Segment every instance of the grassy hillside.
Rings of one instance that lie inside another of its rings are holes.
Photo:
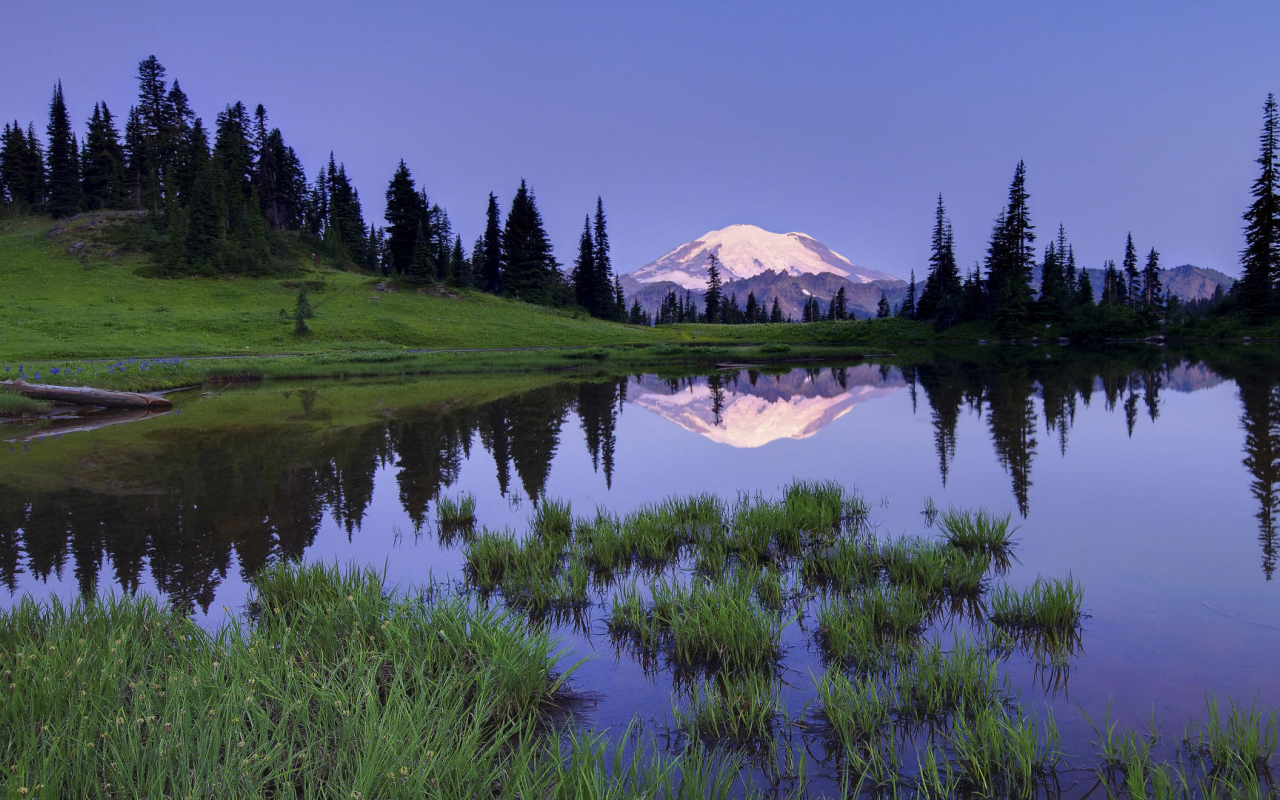
[[[678,333],[610,323],[472,292],[377,291],[372,277],[326,268],[310,269],[288,278],[155,278],[139,276],[151,265],[146,256],[115,252],[100,243],[104,227],[89,216],[55,228],[49,218],[0,219],[0,360],[21,360],[137,356],[308,352],[409,347],[432,348],[468,348],[645,343],[680,338]],[[310,336],[298,338],[287,314],[293,310],[299,279],[323,286],[310,295],[315,311]]]

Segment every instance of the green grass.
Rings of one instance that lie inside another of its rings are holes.
[[[13,417],[29,417],[45,413],[53,406],[46,401],[29,398],[17,392],[0,388],[0,417],[8,416]]]
[[[7,797],[120,796],[280,797],[307,795],[382,797],[471,796],[477,786],[491,787],[496,794],[535,796],[572,787],[599,793],[629,776],[598,768],[605,755],[602,743],[574,732],[566,752],[557,737],[543,734],[545,710],[557,703],[568,674],[554,674],[555,643],[510,617],[450,600],[426,605],[390,597],[375,574],[365,571],[289,567],[258,577],[258,619],[249,629],[230,623],[211,634],[143,597],[39,606],[27,599],[0,615],[0,647],[9,688],[0,710],[0,749],[4,762],[0,786]],[[638,761],[629,775],[654,792],[677,777],[672,768]]]
[[[467,493],[455,498],[441,496],[436,502],[437,518],[437,523],[442,532],[453,534],[465,533],[469,532],[474,528],[476,521],[476,499],[474,494]]]
[[[713,678],[694,681],[690,687],[687,705],[675,707],[674,714],[677,724],[692,736],[713,742],[725,740],[736,743],[769,741],[774,735],[783,709],[780,696],[781,684],[772,676],[756,673],[730,676],[721,675]]]
[[[1012,536],[1017,527],[1010,528],[1011,514],[1000,517],[982,509],[975,512],[969,512],[949,509],[940,516],[939,523],[947,542],[961,551],[972,554],[985,554],[991,556],[1007,556],[1012,548]]]
[[[1028,630],[1055,638],[1066,639],[1075,635],[1080,625],[1083,588],[1069,576],[1066,580],[1048,580],[1039,578],[1021,594],[1007,585],[997,588],[990,597],[992,620],[997,624],[1016,630]]]

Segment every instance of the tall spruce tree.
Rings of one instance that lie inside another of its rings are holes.
[[[1094,292],[1091,280],[1087,269],[1081,269],[1077,283],[1075,297],[1075,305],[1085,307],[1094,305]]]
[[[125,201],[124,170],[124,152],[110,111],[105,102],[95,104],[89,123],[81,161],[82,183],[82,192],[86,208],[95,210],[121,207]]]
[[[558,269],[533,193],[522,179],[511,205],[502,233],[502,279],[504,291],[528,302],[546,304],[550,302],[559,277]]]
[[[594,244],[593,259],[594,275],[592,286],[595,296],[595,309],[591,312],[597,316],[614,319],[621,319],[626,309],[616,302],[613,289],[614,277],[611,265],[610,248],[606,219],[602,198],[598,197],[594,216],[593,239]]]
[[[481,286],[485,291],[495,294],[501,293],[503,289],[502,267],[503,263],[502,242],[502,231],[500,223],[500,213],[496,195],[490,191],[488,202],[485,231],[483,235],[483,246],[476,251],[482,254],[482,266],[480,274]]]
[[[783,323],[785,320],[780,305],[779,297],[776,294],[769,315],[769,322],[774,324],[779,323]]]
[[[1122,276],[1124,291],[1124,298],[1131,308],[1137,309],[1140,304],[1140,290],[1141,286],[1140,275],[1138,268],[1138,257],[1131,233],[1128,233],[1122,266],[1123,270]]]
[[[832,319],[843,321],[849,318],[847,293],[845,287],[841,286],[837,291],[833,299],[834,305],[835,315]]]
[[[0,197],[14,213],[25,214],[40,209],[44,203],[44,163],[42,153],[32,124],[25,133],[16,119],[11,126],[6,123],[0,145]]]
[[[133,131],[126,129],[126,144],[129,150],[130,172],[136,183],[132,190],[139,206],[158,214],[162,206],[165,174],[169,167],[166,156],[171,150],[173,137],[172,110],[166,88],[166,68],[152,55],[139,63],[137,76],[139,91],[136,112],[131,114]]]
[[[998,220],[988,249],[987,288],[995,321],[1004,329],[1014,328],[1028,321],[1031,302],[1031,283],[1035,258],[1034,246],[1035,234],[1030,218],[1025,180],[1025,164],[1019,160],[1009,191],[1007,207]]]
[[[749,291],[744,312],[745,320],[748,324],[754,324],[760,322],[761,309],[753,291]]]
[[[893,314],[886,294],[882,291],[877,307],[876,317],[882,319],[890,317]]]
[[[54,218],[69,216],[78,212],[81,204],[80,193],[79,154],[75,143],[71,120],[66,106],[62,85],[59,79],[54,88],[49,110],[49,120],[46,132],[48,139],[47,161],[48,165],[48,192],[47,209]]]
[[[1159,275],[1159,252],[1153,247],[1149,253],[1142,274],[1141,309],[1150,314],[1159,314],[1162,310],[1163,302],[1161,281]]]
[[[1280,285],[1280,180],[1277,176],[1280,140],[1280,114],[1274,94],[1268,94],[1264,107],[1263,129],[1260,135],[1259,174],[1252,187],[1253,202],[1244,215],[1245,225],[1245,247],[1241,254],[1242,276],[1238,292],[1241,304],[1252,321],[1260,321],[1271,313],[1275,293]]]
[[[707,269],[708,273],[707,288],[704,294],[706,313],[706,321],[711,324],[720,321],[721,306],[723,301],[722,283],[719,258],[712,251],[708,256],[708,262]]]
[[[422,229],[422,215],[420,209],[420,200],[410,170],[401,158],[386,191],[385,198],[386,202],[385,217],[387,224],[387,252],[394,274],[409,274],[414,267],[420,238],[425,239],[425,233]]]
[[[591,221],[589,217],[584,220],[584,227],[580,238],[578,255],[571,276],[576,302],[594,316],[599,316],[601,305],[601,294],[597,290],[596,283],[599,277],[596,267],[596,249],[592,238]],[[612,297],[608,306],[612,307]]]
[[[913,268],[910,273],[910,278],[907,293],[898,311],[898,316],[907,319],[912,319],[916,318],[917,311],[916,298],[917,287]]]
[[[929,262],[929,271],[922,291],[916,305],[916,317],[925,320],[937,319],[941,324],[949,324],[956,321],[960,294],[962,290],[962,281],[955,258],[951,225],[946,215],[943,197],[939,193],[935,216],[935,224],[933,229]]]

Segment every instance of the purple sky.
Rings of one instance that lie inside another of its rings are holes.
[[[610,217],[615,269],[630,271],[704,232],[736,222],[806,232],[860,264],[903,276],[925,269],[935,196],[944,193],[954,224],[962,267],[979,259],[1018,158],[1027,162],[1032,215],[1043,238],[1064,222],[1083,265],[1120,258],[1127,230],[1143,252],[1155,245],[1167,266],[1190,262],[1235,274],[1265,93],[1280,89],[1280,2],[1057,3],[597,3],[263,3],[16,3],[6,10],[5,79],[0,84],[0,116],[44,125],[52,83],[61,77],[72,113],[81,129],[95,100],[104,99],[122,117],[134,99],[136,62],[153,52],[181,83],[207,124],[227,102],[263,103],[313,175],[332,148],[357,183],[369,219],[380,219],[386,183],[401,156],[449,214],[468,247],[481,228],[487,193],[494,190],[505,208],[522,176],[533,186],[561,262],[571,261],[583,217],[601,194]]]

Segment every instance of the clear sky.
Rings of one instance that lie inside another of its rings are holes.
[[[52,84],[60,78],[81,131],[95,100],[104,99],[121,118],[136,96],[135,64],[153,52],[180,83],[208,124],[227,102],[262,103],[313,175],[332,149],[360,189],[367,219],[381,219],[385,184],[402,156],[469,245],[480,231],[489,190],[506,206],[522,176],[532,185],[561,262],[572,260],[583,217],[602,194],[609,214],[615,269],[630,271],[704,232],[736,222],[806,232],[860,264],[903,276],[925,270],[935,197],[942,191],[953,218],[962,268],[980,258],[1017,160],[1026,160],[1033,221],[1044,238],[1063,222],[1084,266],[1119,258],[1129,230],[1141,251],[1157,246],[1167,267],[1189,262],[1235,274],[1265,95],[1280,88],[1280,2],[830,2],[502,2],[92,3],[11,3],[4,16],[0,117],[45,123]]]

